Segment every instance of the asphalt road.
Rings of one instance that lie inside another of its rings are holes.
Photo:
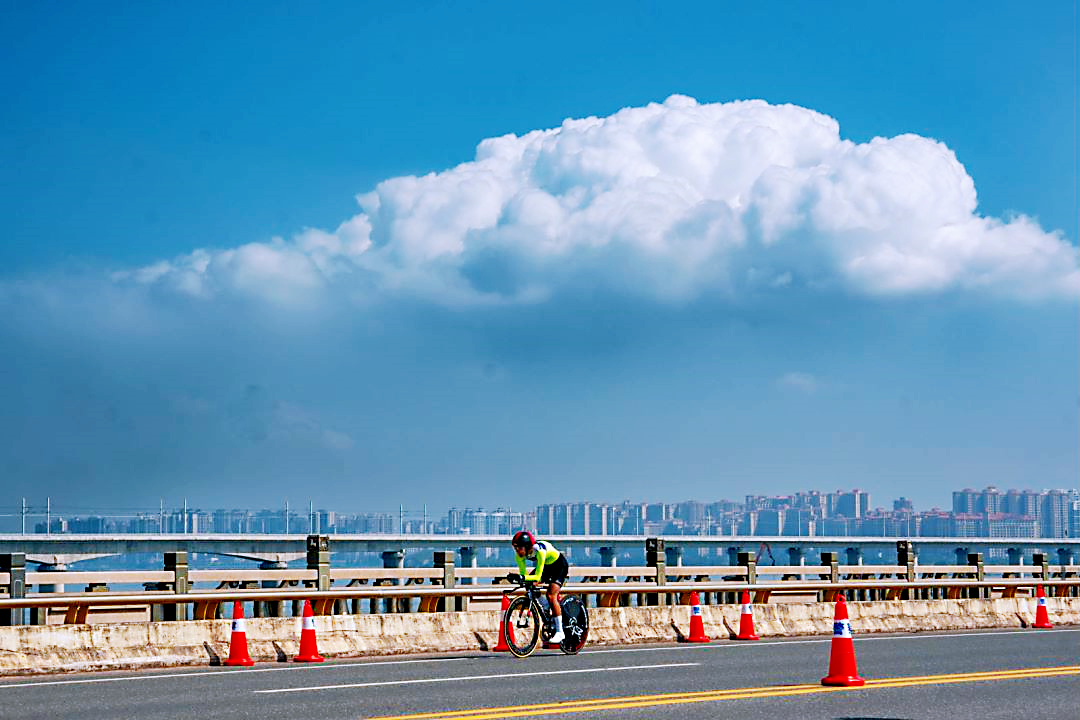
[[[997,631],[964,633],[855,636],[858,669],[868,685],[861,689],[825,690],[819,684],[828,667],[830,637],[736,643],[725,640],[704,645],[656,645],[588,650],[574,658],[547,651],[519,661],[505,654],[484,653],[330,662],[319,665],[262,664],[250,669],[213,668],[0,679],[0,718],[287,718],[291,720],[354,719],[436,713],[439,720],[518,717],[617,718],[819,718],[853,720],[947,717],[951,719],[1080,718],[1080,627],[1049,630]]]

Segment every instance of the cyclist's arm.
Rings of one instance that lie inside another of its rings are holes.
[[[525,560],[521,556],[515,555],[515,560],[519,569],[519,573],[523,579],[528,579],[526,575],[526,565]]]
[[[536,582],[540,581],[545,563],[546,559],[546,552],[536,552],[536,566],[533,574],[525,574],[524,567],[524,561],[520,558],[518,558],[519,564],[523,568],[522,573],[525,580]]]

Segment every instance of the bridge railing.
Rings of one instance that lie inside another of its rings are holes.
[[[265,590],[222,590],[182,593],[110,593],[63,595],[53,593],[0,599],[0,612],[12,613],[25,608],[39,609],[64,608],[66,623],[86,623],[89,608],[140,605],[173,609],[173,619],[187,619],[187,606],[193,606],[196,610],[194,619],[210,619],[219,616],[216,610],[226,603],[237,601],[254,604],[311,602],[317,615],[337,614],[342,603],[367,600],[374,603],[419,599],[424,612],[439,611],[433,600],[445,602],[451,598],[497,599],[516,588],[492,584],[486,585],[449,587],[400,585],[347,587],[320,590],[305,588],[284,588]],[[664,585],[646,582],[626,583],[569,583],[564,592],[597,597],[601,606],[619,606],[621,598],[644,597],[643,605],[687,603],[690,593],[739,595],[745,591],[753,594],[755,603],[768,602],[770,597],[794,591],[819,594],[823,601],[833,601],[840,592],[851,596],[864,591],[888,589],[892,594],[889,599],[904,599],[931,590],[962,590],[988,594],[997,592],[1013,597],[1020,591],[1032,591],[1037,584],[1048,588],[1052,596],[1076,595],[1080,587],[1080,578],[1062,580],[1020,579],[983,580],[923,580],[883,583],[879,580],[854,580],[837,582],[809,581],[799,583],[796,589],[791,582],[755,583],[722,581],[676,582]]]
[[[109,570],[105,571],[26,571],[24,580],[28,586],[81,585],[114,585],[172,582],[175,574],[170,571],[132,571]],[[316,581],[317,570],[299,569],[250,569],[188,570],[188,583],[289,582]],[[430,568],[332,568],[328,574],[333,581],[348,581],[411,580],[415,582],[443,578],[443,569]],[[571,566],[571,577],[592,577],[608,582],[618,577],[656,578],[656,567],[639,566]],[[756,566],[756,577],[778,576],[802,579],[830,575],[831,566],[798,565],[794,566]],[[747,577],[748,571],[746,566],[666,566],[666,578],[707,575]],[[837,565],[838,573],[845,577],[875,577],[906,573],[906,565]],[[985,577],[1042,577],[1041,565],[986,565],[984,573]],[[968,565],[915,565],[915,573],[922,578],[976,574],[976,567]],[[456,568],[456,578],[491,580],[504,577],[507,572],[516,571],[512,566]],[[1074,575],[1080,572],[1080,565],[1052,565],[1049,576]],[[0,597],[4,596],[10,580],[10,573],[0,572]]]
[[[383,551],[384,568],[331,567],[328,536],[309,536],[306,568],[288,568],[283,561],[263,561],[272,566],[259,569],[191,569],[185,552],[166,552],[162,571],[27,571],[23,554],[0,554],[0,609],[0,624],[18,624],[27,619],[23,611],[28,607],[30,624],[128,619],[136,621],[222,618],[221,593],[263,593],[249,599],[253,616],[298,615],[304,597],[324,597],[319,613],[460,611],[491,606],[505,588],[505,576],[517,567],[455,567],[453,552],[435,551],[431,567],[403,567],[404,552]],[[684,602],[695,589],[705,604],[738,602],[744,589],[753,593],[754,602],[801,599],[831,600],[842,590],[853,600],[924,599],[1007,596],[1030,591],[1036,581],[1060,595],[1080,595],[1080,565],[1049,565],[1047,556],[1036,552],[1030,565],[984,565],[981,554],[969,553],[967,565],[919,565],[910,541],[897,541],[897,565],[839,564],[837,552],[822,552],[819,565],[758,565],[754,552],[737,552],[737,564],[708,566],[667,564],[672,548],[665,550],[663,538],[647,540],[645,566],[615,566],[613,554],[600,554],[608,562],[599,566],[571,566],[570,587],[595,605],[620,606]],[[143,586],[143,593],[108,592],[119,585]],[[83,586],[81,592],[67,592],[71,586]]]

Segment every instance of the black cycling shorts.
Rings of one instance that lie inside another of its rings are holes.
[[[541,579],[541,583],[545,584],[554,582],[560,585],[565,585],[569,572],[569,565],[564,555],[561,554],[556,560],[543,568]]]

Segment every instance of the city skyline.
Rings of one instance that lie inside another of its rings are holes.
[[[919,510],[904,496],[891,501],[892,509],[872,505],[870,495],[858,489],[822,493],[813,489],[785,496],[746,496],[742,502],[733,500],[664,502],[575,502],[542,504],[533,510],[467,508],[451,507],[442,515],[399,507],[398,513],[382,512],[354,513],[310,506],[305,515],[289,509],[216,509],[210,512],[199,508],[167,509],[162,501],[157,513],[142,512],[120,515],[49,511],[45,522],[35,522],[31,506],[21,506],[19,519],[24,533],[28,517],[34,533],[76,534],[119,533],[261,533],[324,532],[334,534],[447,534],[508,535],[523,527],[544,535],[675,535],[827,537],[843,536],[932,537],[1080,537],[1080,489],[1030,490],[989,486],[981,490],[966,488],[952,491],[951,509]],[[0,508],[0,518],[12,518]]]

